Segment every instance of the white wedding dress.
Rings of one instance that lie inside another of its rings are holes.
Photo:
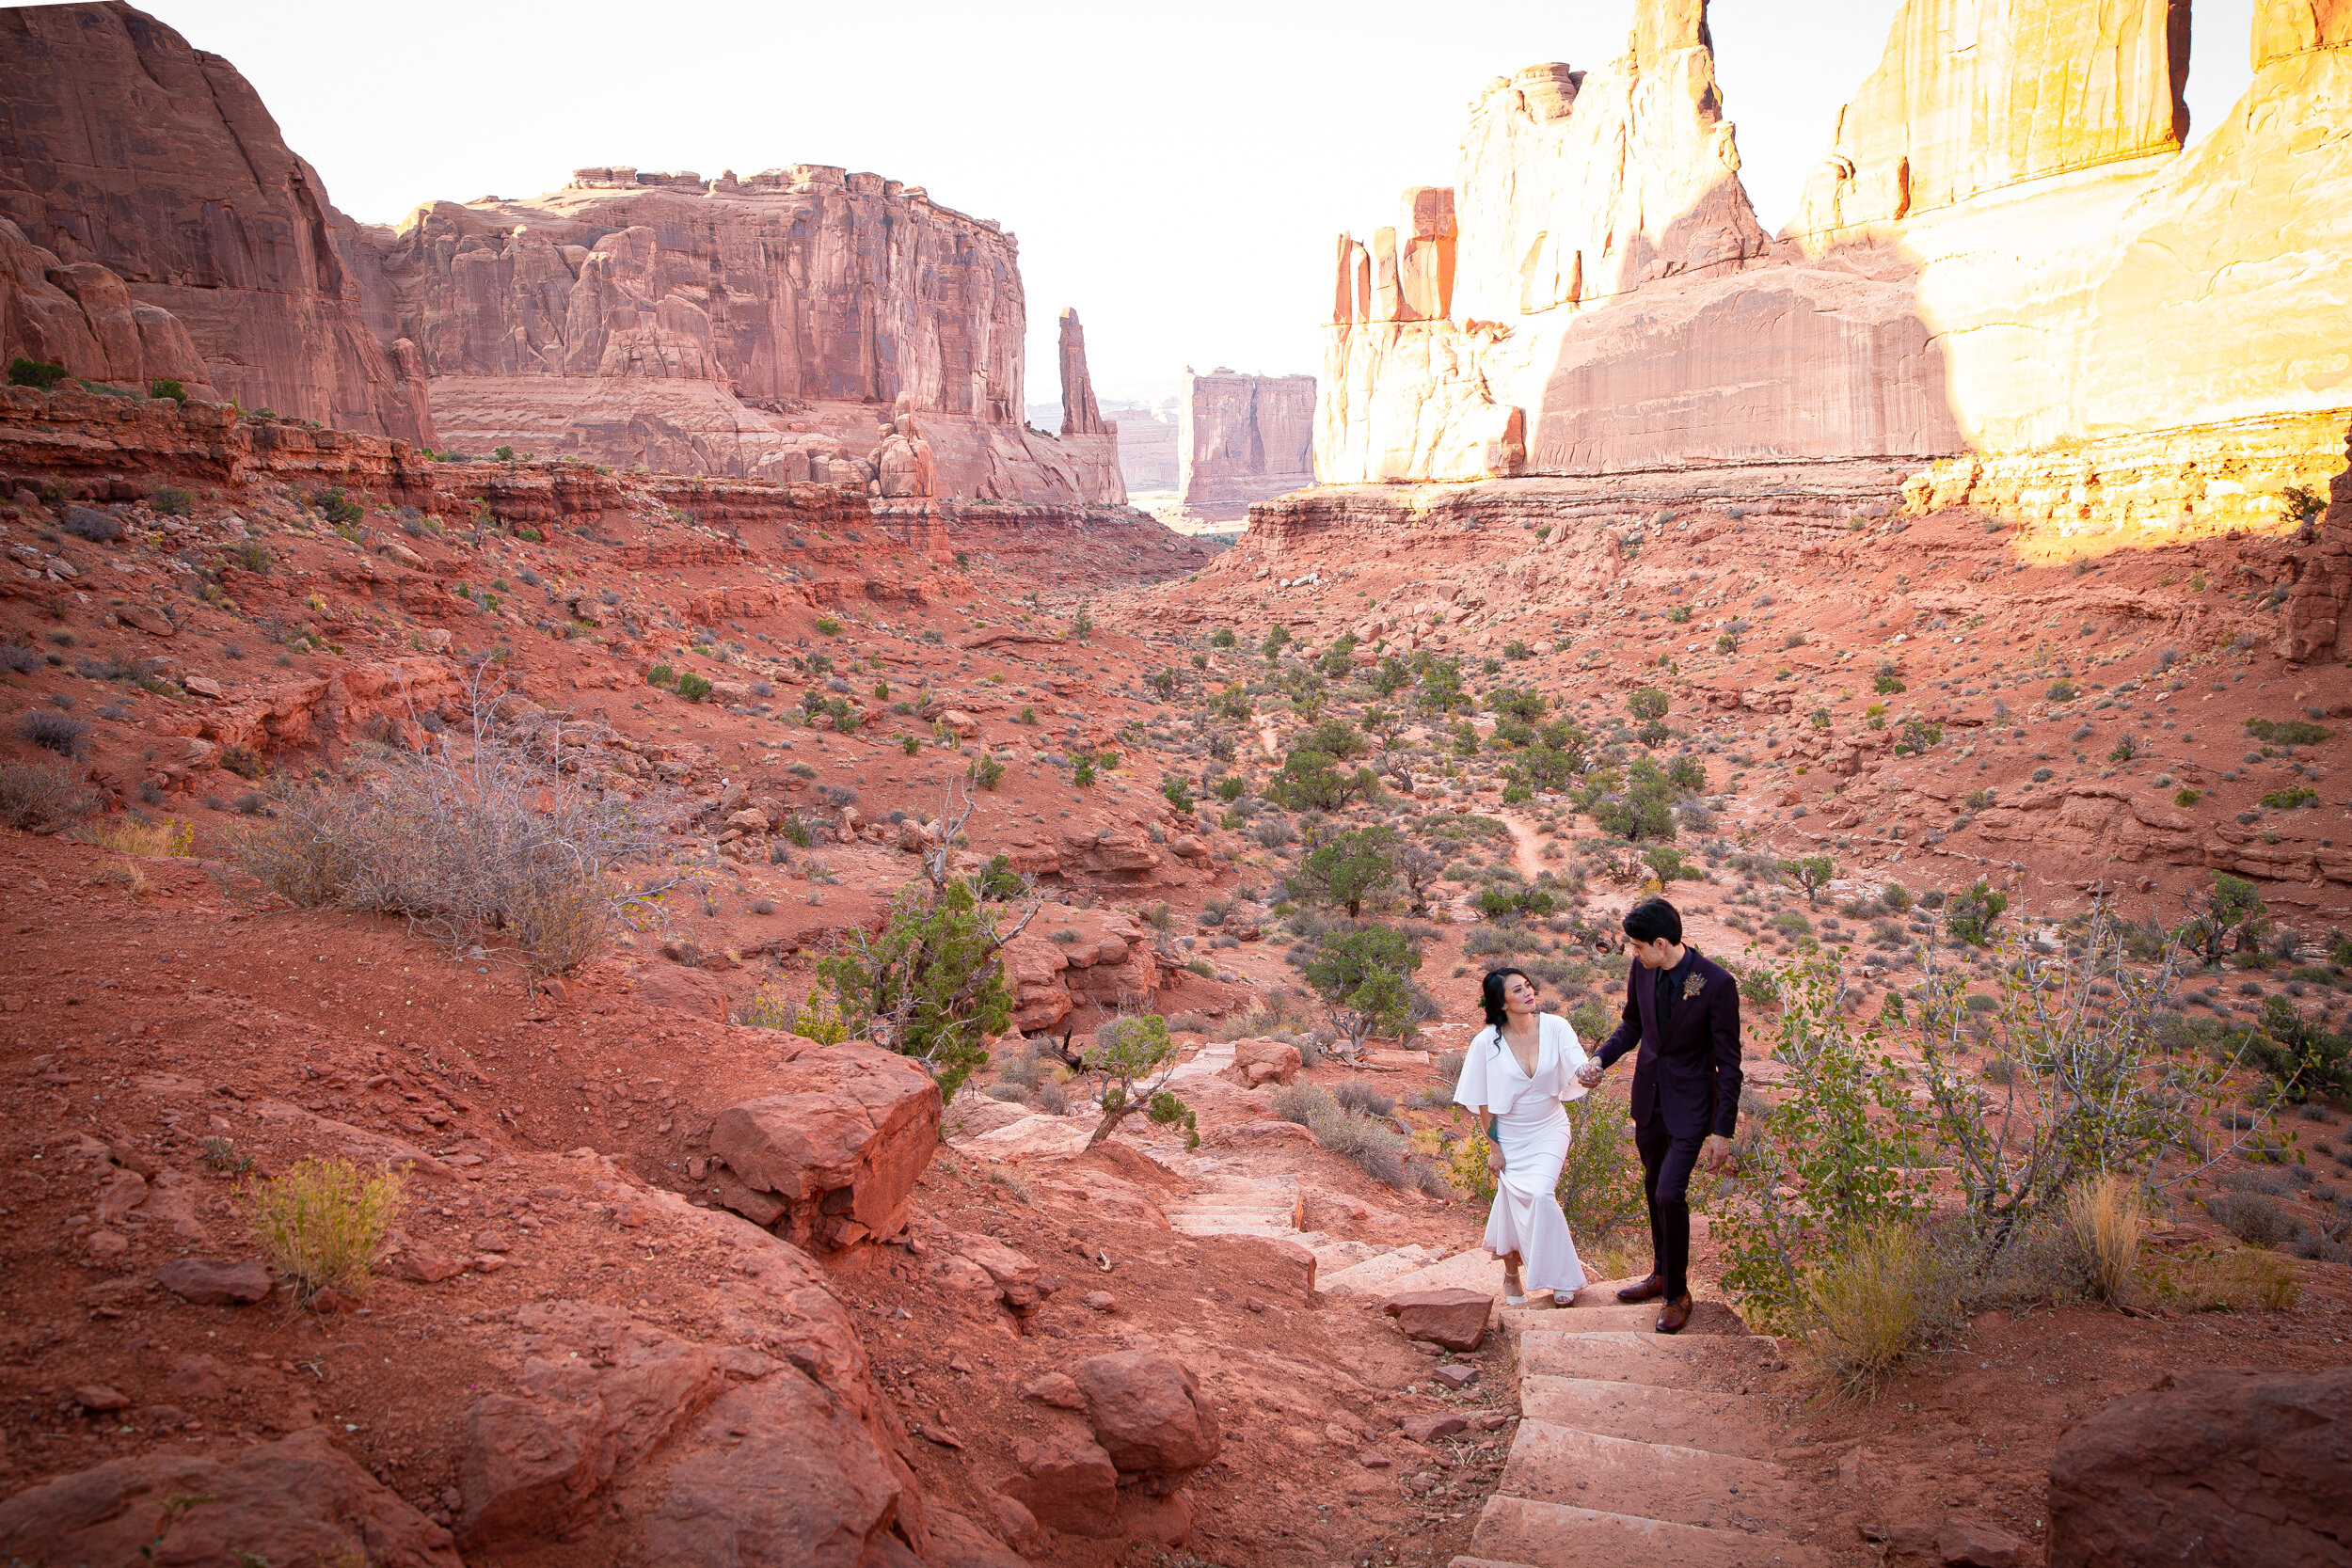
[[[1493,1113],[1495,1137],[1505,1161],[1483,1244],[1499,1259],[1518,1252],[1526,1291],[1573,1293],[1587,1282],[1554,1190],[1569,1147],[1570,1130],[1563,1102],[1586,1094],[1574,1074],[1588,1060],[1570,1024],[1556,1014],[1540,1014],[1538,1057],[1534,1074],[1526,1073],[1496,1028],[1485,1028],[1469,1045],[1453,1101],[1479,1116]]]

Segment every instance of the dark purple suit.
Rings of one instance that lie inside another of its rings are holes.
[[[1692,950],[1689,953],[1690,974],[1703,984],[1699,995],[1675,1003],[1662,1028],[1657,1017],[1656,972],[1633,964],[1620,1024],[1597,1053],[1605,1068],[1639,1044],[1631,1095],[1630,1115],[1636,1127],[1647,1126],[1656,1113],[1672,1137],[1703,1140],[1709,1132],[1729,1138],[1734,1132],[1742,1081],[1740,1014],[1737,983],[1728,972]]]
[[[1687,1186],[1707,1135],[1733,1135],[1742,1083],[1738,984],[1724,969],[1687,947],[1685,961],[1667,976],[1678,995],[1661,1017],[1657,994],[1661,973],[1633,964],[1620,1025],[1596,1053],[1604,1068],[1639,1045],[1629,1106],[1652,1229],[1655,1274],[1662,1278],[1669,1300],[1688,1293],[1689,1221]]]

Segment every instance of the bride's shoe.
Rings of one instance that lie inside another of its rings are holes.
[[[1504,1305],[1515,1307],[1525,1305],[1527,1300],[1519,1275],[1511,1272],[1506,1272],[1504,1282],[1505,1292]]]

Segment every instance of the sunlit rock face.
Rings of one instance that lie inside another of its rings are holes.
[[[2256,78],[2223,124],[2185,153],[2186,6],[2176,0],[2040,5],[1912,0],[1896,14],[1883,62],[1835,117],[1834,141],[1788,230],[1768,240],[1747,203],[1700,4],[1646,3],[1621,58],[1588,71],[1544,64],[1498,81],[1472,105],[1453,200],[1408,191],[1398,229],[1340,245],[1316,436],[1326,482],[1595,473],[1709,463],[2022,451],[2252,421],[2279,427],[2291,446],[2352,406],[2352,325],[2345,271],[2352,144],[2341,135],[2352,88],[2352,24],[2343,0],[2265,0],[2252,33]],[[1420,212],[1444,206],[1452,288],[1438,312],[1413,309],[1395,234],[1423,244]]]

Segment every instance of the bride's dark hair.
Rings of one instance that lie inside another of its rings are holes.
[[[1482,981],[1481,1004],[1488,1025],[1500,1031],[1507,1021],[1507,1014],[1503,1003],[1503,994],[1508,978],[1515,976],[1527,980],[1532,988],[1536,983],[1520,969],[1506,967],[1490,971]]]

